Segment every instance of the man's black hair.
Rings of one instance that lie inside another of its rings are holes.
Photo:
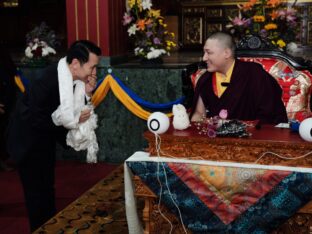
[[[89,61],[89,53],[92,53],[98,56],[102,55],[101,54],[101,49],[96,45],[92,42],[87,40],[80,40],[75,42],[70,46],[70,47],[67,53],[67,57],[66,60],[68,64],[71,64],[73,59],[75,59],[75,58],[79,61],[81,65]]]

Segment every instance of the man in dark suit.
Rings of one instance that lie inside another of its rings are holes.
[[[26,206],[27,207],[31,231],[34,231],[49,219],[54,216],[56,212],[55,203],[54,175],[55,165],[55,153],[57,140],[64,145],[67,131],[63,126],[57,126],[53,123],[51,115],[60,105],[60,95],[59,86],[63,85],[59,81],[57,63],[44,69],[39,77],[32,80],[22,99],[18,101],[16,110],[9,124],[7,148],[11,157],[17,164],[19,174],[23,187]],[[96,84],[96,67],[102,50],[90,41],[82,40],[72,44],[67,53],[65,66],[70,73],[70,79],[83,81],[85,84],[85,95],[90,97]],[[79,123],[86,121],[91,116],[90,109],[80,112]]]

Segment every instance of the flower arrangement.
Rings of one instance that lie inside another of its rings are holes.
[[[256,35],[268,43],[280,49],[285,49],[287,44],[291,42],[295,42],[298,38],[296,38],[300,29],[299,26],[299,17],[296,15],[297,11],[295,7],[295,3],[291,5],[284,1],[280,0],[261,0],[260,2],[256,0],[250,0],[243,4],[238,4],[239,11],[239,15],[234,18],[229,18],[231,22],[226,26],[238,41],[248,35]]]
[[[206,116],[203,116],[201,120],[196,123],[195,122],[196,127],[199,131],[199,134],[202,135],[206,135],[211,138],[217,136],[217,129],[221,127],[227,120],[228,113],[226,109],[222,109],[219,113],[219,116],[215,116],[211,118],[206,118]]]
[[[56,54],[54,47],[56,47],[59,43],[53,30],[52,30],[47,26],[45,22],[41,22],[40,26],[35,27],[33,30],[26,34],[26,38],[27,46],[25,50],[25,56],[26,56],[23,60],[27,63],[37,63],[43,60],[46,60],[48,56],[55,54]]]
[[[127,31],[130,38],[133,39],[135,47],[134,52],[137,56],[147,59],[155,59],[167,54],[168,55],[172,48],[177,45],[173,42],[175,35],[167,30],[167,24],[165,24],[164,19],[160,14],[160,10],[155,10],[151,8],[152,4],[151,0],[127,0],[127,10],[123,17],[123,25],[128,27]]]
[[[29,58],[36,58],[45,57],[51,54],[56,54],[56,51],[51,47],[44,41],[40,41],[38,38],[34,38],[28,45],[25,51],[25,55]]]
[[[211,138],[218,137],[249,137],[251,134],[247,131],[248,123],[236,120],[229,120],[227,119],[228,115],[228,111],[226,109],[222,109],[219,114],[220,115],[209,118],[204,117],[199,121],[195,123],[196,129],[200,132],[197,132],[201,135],[207,136]]]

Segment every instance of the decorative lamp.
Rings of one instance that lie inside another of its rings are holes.
[[[149,131],[150,131],[155,134],[160,134],[164,133],[168,130],[170,123],[169,119],[167,115],[161,112],[154,112],[148,117],[147,124]]]
[[[299,128],[299,133],[302,139],[304,139],[306,141],[312,142],[312,118],[308,118],[304,120],[303,120],[300,125]]]

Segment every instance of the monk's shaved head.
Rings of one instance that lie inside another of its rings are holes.
[[[226,33],[222,32],[215,32],[217,33],[213,33],[207,40],[218,40],[219,44],[225,49],[230,49],[232,52],[233,58],[235,54],[235,42],[233,40],[232,36]]]

